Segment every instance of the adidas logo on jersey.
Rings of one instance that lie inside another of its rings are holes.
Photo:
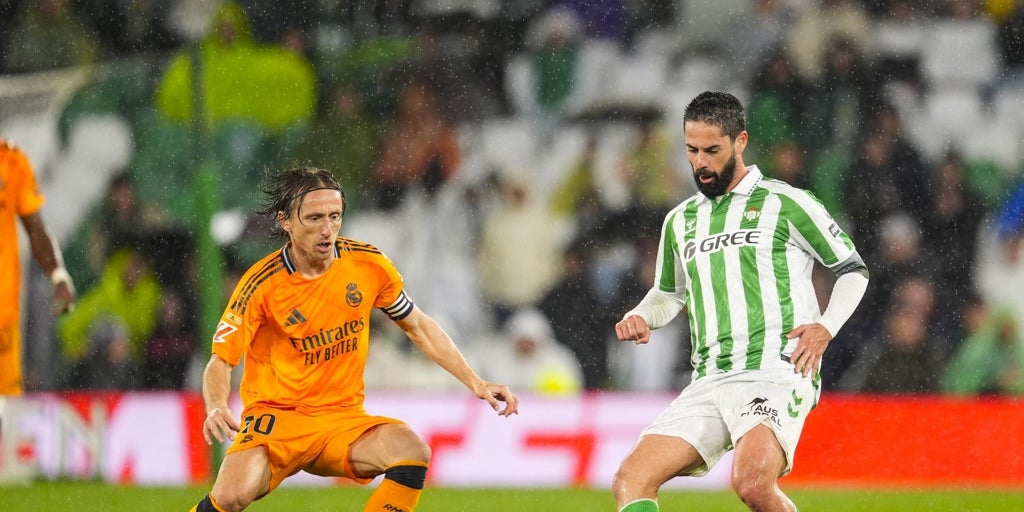
[[[306,322],[306,318],[296,309],[293,309],[286,321],[284,325],[286,327],[294,326],[295,325]]]

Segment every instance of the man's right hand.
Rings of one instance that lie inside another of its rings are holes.
[[[222,444],[226,440],[233,440],[240,427],[229,407],[224,406],[210,409],[203,425],[203,432],[204,438],[209,445],[213,445],[213,439]]]
[[[631,341],[638,345],[648,343],[650,339],[650,330],[646,321],[638,315],[631,315],[616,324],[615,328],[618,339],[624,341]]]

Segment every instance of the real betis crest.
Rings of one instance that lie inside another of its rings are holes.
[[[758,218],[760,214],[759,210],[756,207],[752,206],[744,213],[744,218],[748,221],[753,221]]]

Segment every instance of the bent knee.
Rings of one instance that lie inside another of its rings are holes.
[[[771,478],[733,478],[732,485],[734,491],[741,500],[748,505],[766,503],[773,499],[778,489],[776,480]]]
[[[428,465],[431,459],[432,451],[429,445],[424,441],[418,437],[414,440],[404,444],[398,458],[405,461],[413,461]]]
[[[432,450],[430,446],[425,442],[421,440],[416,450],[417,461],[418,460],[426,464],[429,464],[432,454]]]
[[[404,436],[402,441],[397,445],[395,454],[399,460],[413,461],[425,464],[429,464],[432,453],[430,446],[420,437],[410,430],[408,430],[408,435]]]
[[[645,496],[657,491],[659,484],[649,475],[623,464],[618,470],[613,477],[612,484],[614,494],[618,497],[630,497]]]

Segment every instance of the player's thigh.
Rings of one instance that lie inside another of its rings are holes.
[[[407,425],[403,423],[390,423],[378,426],[369,430],[352,444],[349,451],[349,462],[354,472],[358,475],[381,474],[385,469],[402,461],[414,461],[428,463],[432,452],[426,442]]]
[[[302,468],[308,473],[323,476],[344,476],[365,484],[395,462],[412,459],[418,460],[425,453],[427,458],[422,459],[425,463],[429,457],[429,448],[412,430],[399,420],[380,416],[363,415],[339,416],[321,427],[332,432],[315,458]]]
[[[263,445],[247,449],[228,453],[222,461],[212,492],[215,497],[230,496],[232,500],[239,496],[246,497],[250,501],[258,498],[270,491],[271,469],[267,453]]]
[[[680,437],[656,434],[648,434],[642,436],[621,464],[618,473],[620,478],[642,484],[659,486],[678,475],[694,473],[706,463],[694,446]]]
[[[735,451],[732,472],[733,480],[769,481],[777,479],[782,473],[787,464],[787,458],[774,430],[765,424],[761,424],[751,429],[738,440]]]
[[[782,473],[788,473],[792,466],[796,449],[806,418],[814,407],[818,392],[812,380],[788,369],[770,369],[747,373],[731,379],[720,387],[723,416],[728,426],[734,444],[739,447],[741,440],[749,436],[756,429],[760,429],[758,434],[749,438],[748,444],[754,447],[780,448],[784,462]]]
[[[729,431],[722,417],[716,400],[717,390],[716,379],[706,378],[691,384],[659,414],[652,423],[641,432],[641,439],[648,436],[655,435],[676,439],[692,448],[698,455],[699,462],[692,464],[688,457],[680,463],[681,470],[676,474],[692,476],[701,476],[710,471],[732,446]]]

